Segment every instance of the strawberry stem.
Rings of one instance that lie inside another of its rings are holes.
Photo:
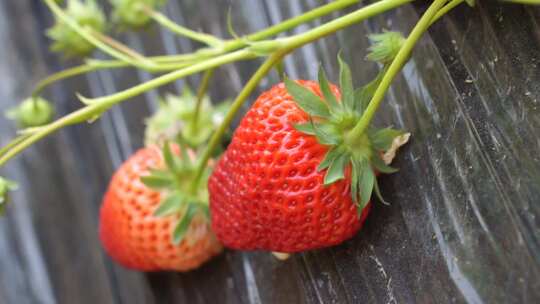
[[[215,69],[209,69],[204,73],[199,87],[197,92],[196,101],[195,111],[193,117],[191,121],[191,130],[193,134],[197,134],[198,122],[203,102],[205,96],[212,76]]]
[[[178,35],[191,39],[195,41],[201,42],[210,46],[218,48],[218,47],[222,46],[223,42],[222,40],[212,35],[204,33],[197,32],[176,23],[160,12],[155,10],[148,6],[144,6],[142,11],[155,21],[172,32]]]
[[[383,77],[363,115],[355,126],[346,136],[348,142],[356,142],[361,139],[372,120],[395,76],[400,72],[402,68],[408,60],[414,47],[424,32],[428,29],[437,13],[448,0],[435,0],[430,6],[415,26]]]

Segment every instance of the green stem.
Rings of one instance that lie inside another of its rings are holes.
[[[408,60],[413,49],[417,42],[430,25],[432,20],[439,10],[448,0],[434,0],[433,2],[418,22],[406,40],[404,44],[389,67],[382,80],[375,92],[366,110],[357,124],[346,136],[346,140],[351,143],[358,142],[365,132],[374,116],[395,76],[401,71],[401,69]]]
[[[256,58],[258,55],[247,49],[237,51],[205,60],[173,72],[161,76],[131,88],[111,95],[93,99],[88,99],[80,96],[80,98],[87,106],[47,125],[33,130],[33,133],[7,151],[0,158],[0,166],[29,146],[47,135],[63,127],[95,118],[112,106],[122,101],[181,78],[226,64],[237,61]],[[283,57],[297,48],[358,22],[414,0],[383,0],[362,8],[352,13],[315,28],[305,33],[281,40],[284,44],[270,56],[244,88],[233,105],[224,122],[213,136],[199,163],[197,179],[201,178],[204,168],[212,152],[218,144],[239,108],[245,101],[258,82]],[[51,0],[45,0],[51,7],[61,11]],[[266,34],[274,34],[284,28],[277,28],[271,33],[267,32]],[[300,23],[307,20],[296,19]],[[79,28],[83,35],[87,33]]]
[[[247,50],[240,50],[231,53],[197,63],[182,69],[162,75],[151,80],[123,91],[118,92],[114,94],[102,97],[89,99],[84,97],[80,99],[86,104],[93,104],[97,103],[102,104],[113,105],[124,100],[138,95],[150,90],[169,83],[183,77],[197,73],[226,64],[242,60],[253,59],[257,55]]]
[[[120,52],[104,43],[99,39],[93,35],[92,31],[82,27],[62,10],[55,2],[54,0],[44,0],[46,4],[52,12],[57,18],[63,22],[79,35],[87,41],[107,54],[119,60],[141,68],[149,68],[153,66],[153,63],[147,60],[141,61],[134,60],[130,57]]]
[[[246,36],[244,40],[255,41],[265,39],[291,29],[301,24],[309,22],[320,17],[360,2],[359,0],[337,0],[325,5],[318,7],[298,16],[289,19],[265,29]],[[201,60],[228,52],[237,50],[242,47],[246,46],[246,41],[237,39],[224,42],[223,49],[202,49],[200,53],[183,54],[147,57],[151,61],[156,63],[158,67],[145,68],[146,71],[151,72],[171,71],[186,67],[183,62]],[[96,70],[110,68],[119,68],[131,66],[131,63],[120,60],[106,60],[88,59],[87,64],[71,68],[52,75],[41,81],[37,86],[33,94],[35,96],[39,95],[47,86],[57,81]],[[196,35],[201,33],[194,32]]]
[[[195,112],[191,121],[191,130],[193,134],[197,134],[198,130],[198,122],[204,98],[208,89],[209,83],[215,69],[208,69],[204,74],[197,92]]]
[[[210,158],[213,152],[219,145],[222,137],[239,110],[259,83],[268,73],[286,54],[285,52],[277,52],[268,58],[259,68],[247,83],[232,104],[230,109],[221,124],[212,136],[207,146],[202,155],[198,160],[196,174],[192,184],[192,190],[196,191],[202,177],[208,161]]]
[[[32,95],[34,98],[40,95],[43,90],[48,86],[53,83],[63,79],[93,71],[97,69],[97,67],[86,64],[81,65],[77,66],[52,74],[39,82],[33,92]]]
[[[212,35],[204,33],[197,32],[190,29],[182,26],[174,22],[167,17],[163,14],[149,7],[145,7],[143,10],[147,15],[160,24],[174,33],[181,36],[189,38],[193,40],[201,42],[213,47],[218,47],[224,44],[222,40]]]
[[[285,48],[291,49],[295,49],[313,41],[321,38],[366,19],[380,14],[384,12],[402,5],[414,1],[412,0],[382,0],[384,1],[379,1],[364,7],[356,11],[305,32],[300,34],[283,39],[286,45]]]
[[[431,21],[430,24],[432,24],[439,20],[440,18],[446,14],[451,10],[457,6],[465,1],[466,0],[453,0],[447,4],[438,11]]]

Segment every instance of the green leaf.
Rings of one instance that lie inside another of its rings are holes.
[[[160,217],[169,215],[177,213],[180,211],[183,205],[184,201],[184,197],[180,192],[176,191],[169,195],[160,203],[159,207],[155,210],[154,215]]]
[[[391,146],[393,141],[396,137],[401,135],[404,133],[403,131],[390,128],[383,128],[385,129],[380,129],[375,132],[372,136],[371,138],[372,144],[375,149],[379,151],[387,151]]]
[[[310,90],[300,85],[286,77],[284,81],[286,88],[288,92],[293,98],[297,105],[309,115],[319,117],[326,118],[330,117],[328,106],[320,97],[315,94]]]
[[[342,152],[340,148],[338,147],[333,147],[326,153],[325,157],[317,167],[317,171],[321,171],[329,167],[333,162]]]
[[[385,164],[383,160],[380,157],[378,153],[379,152],[375,152],[371,160],[372,162],[373,167],[378,171],[382,173],[389,174],[394,173],[398,171],[398,169],[391,167]]]
[[[323,124],[313,124],[313,129],[315,133],[315,135],[319,143],[323,145],[329,145],[331,146],[336,145],[340,143],[340,137],[336,134],[332,134],[331,129],[332,125],[328,124],[329,125]]]
[[[199,209],[196,205],[192,203],[188,203],[186,210],[184,214],[181,219],[180,219],[173,232],[173,243],[176,245],[180,243],[185,235],[189,227],[194,215],[196,214]]]
[[[340,68],[340,84],[342,96],[342,102],[346,109],[354,109],[354,92],[352,80],[351,71],[348,65],[342,60],[340,55],[338,55],[338,60]]]
[[[161,189],[170,187],[174,182],[174,178],[171,174],[171,173],[167,171],[157,170],[152,170],[149,175],[141,177],[141,181],[148,187],[154,189]]]
[[[325,72],[321,65],[320,67],[318,75],[319,85],[324,97],[330,108],[330,113],[334,112],[341,107],[340,103],[338,103],[338,102],[335,95],[333,94]]]
[[[375,180],[375,176],[373,171],[371,167],[364,161],[363,165],[362,163],[361,173],[359,176],[360,200],[359,208],[359,212],[365,208],[371,197],[373,191]]]
[[[324,185],[329,185],[339,180],[344,178],[345,169],[346,165],[350,162],[350,155],[347,153],[343,153],[338,155],[331,164],[328,169],[325,176],[324,181]]]

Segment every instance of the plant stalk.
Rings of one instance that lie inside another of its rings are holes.
[[[415,26],[383,77],[363,115],[355,126],[346,136],[346,140],[353,143],[358,141],[363,135],[373,118],[394,78],[401,70],[404,65],[408,60],[415,45],[420,38],[429,27],[432,20],[439,10],[448,0],[434,0],[433,2]]]

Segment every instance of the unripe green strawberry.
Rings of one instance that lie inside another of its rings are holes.
[[[52,51],[61,52],[67,57],[73,57],[77,56],[84,57],[90,54],[96,47],[87,41],[71,28],[58,19],[54,26],[47,31],[47,34],[54,42],[51,47]],[[102,32],[105,30],[106,20],[105,16],[101,9],[98,5],[95,0],[69,0],[66,9],[66,14],[74,20],[79,26],[90,29],[97,32]]]
[[[23,101],[21,104],[14,108],[7,111],[6,116],[10,119],[16,121],[19,126],[23,128],[32,127],[36,127],[44,125],[50,122],[54,115],[54,109],[52,105],[46,100],[40,97],[32,97]]]
[[[130,28],[137,29],[146,26],[152,20],[144,10],[147,9],[157,9],[166,3],[166,0],[110,0],[113,7],[113,21],[118,24],[122,28]]]

